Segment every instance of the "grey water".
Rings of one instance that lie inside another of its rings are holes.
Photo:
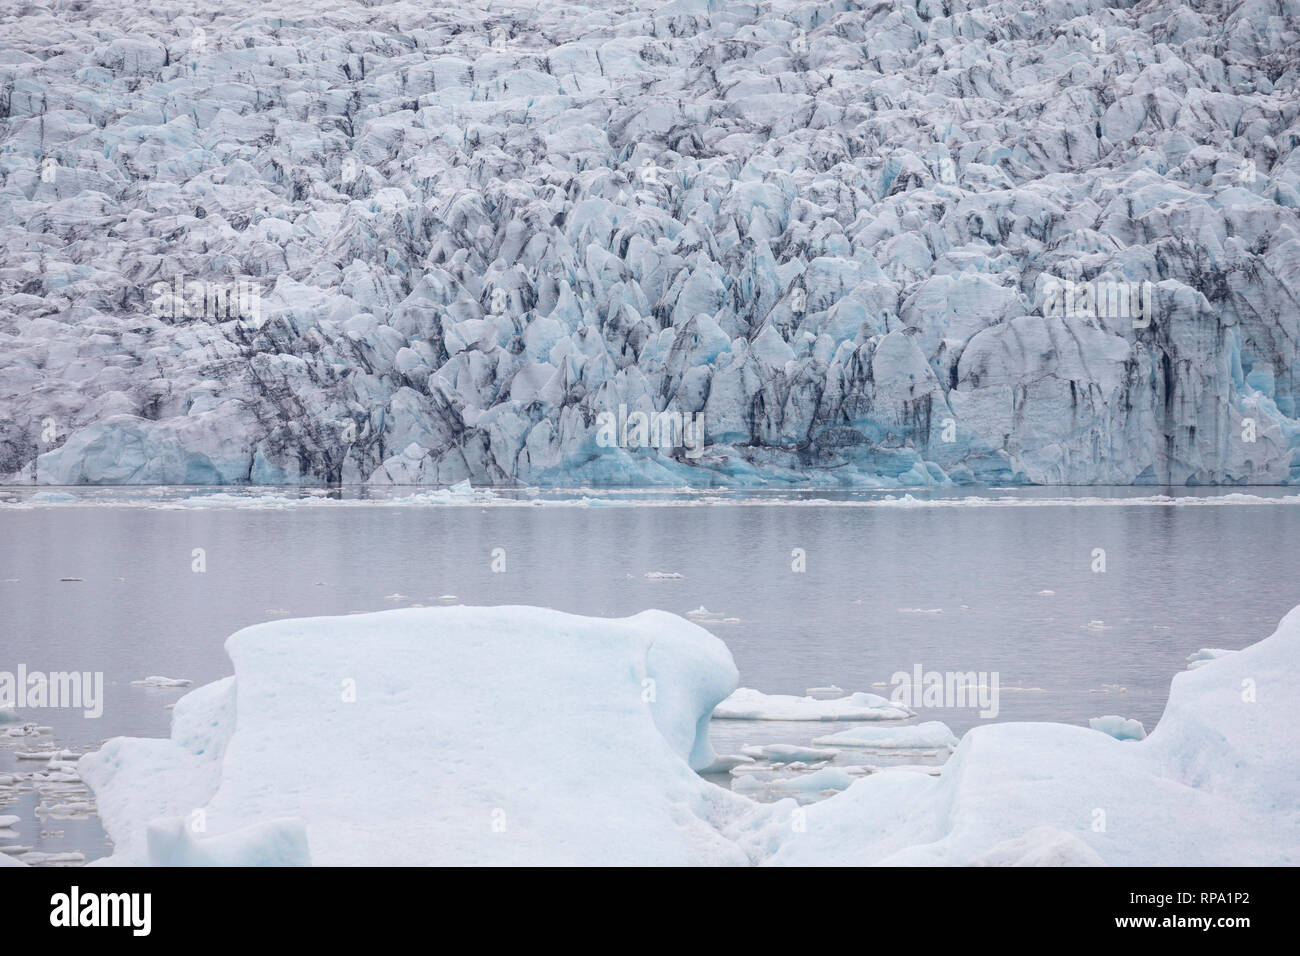
[[[39,743],[84,751],[115,735],[166,736],[170,705],[185,692],[131,684],[156,674],[204,683],[232,673],[222,642],[241,627],[281,617],[358,613],[405,606],[531,604],[596,616],[625,616],[652,607],[683,614],[702,607],[735,623],[701,622],[730,646],[744,686],[791,695],[825,684],[888,695],[891,674],[913,670],[997,672],[1002,690],[996,720],[1045,720],[1081,724],[1106,713],[1136,718],[1151,730],[1160,717],[1172,678],[1200,647],[1240,648],[1270,635],[1280,617],[1300,601],[1300,505],[1278,492],[1270,503],[1197,506],[1061,500],[1061,491],[999,491],[998,496],[1035,506],[870,507],[870,495],[758,502],[746,496],[601,502],[607,506],[392,506],[343,502],[280,508],[141,505],[114,491],[76,503],[29,506],[31,493],[12,490],[0,511],[0,670],[104,672],[104,715],[88,720],[79,711],[46,709],[21,714],[54,730]],[[96,819],[42,820],[33,793],[0,794],[0,814],[18,814],[17,842],[48,852],[79,850],[90,860],[112,851]],[[744,743],[802,742],[846,725],[713,721],[718,751],[733,752]],[[969,707],[921,710],[920,719],[940,719],[959,734],[984,720]],[[38,769],[15,759],[30,738],[0,745],[0,773]],[[1096,548],[1105,550],[1105,571],[1096,570]]]

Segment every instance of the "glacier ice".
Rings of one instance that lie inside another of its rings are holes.
[[[291,19],[269,18],[253,0],[231,0],[216,11],[35,0],[0,13],[6,40],[0,68],[0,478],[40,484],[440,484],[747,485],[801,481],[907,487],[959,482],[1115,484],[1287,483],[1300,476],[1296,374],[1300,364],[1300,108],[1297,101],[1300,0],[1107,3],[1100,0],[733,4],[653,0],[614,6],[475,0],[449,5],[316,0]],[[598,441],[598,421],[621,410],[658,421],[705,422],[702,455],[687,442]]]
[[[807,808],[806,829],[783,840],[768,861],[780,864],[962,865],[996,863],[1103,863],[1110,865],[1293,865],[1300,862],[1300,823],[1294,814],[1300,795],[1293,750],[1278,743],[1291,738],[1300,713],[1300,702],[1291,691],[1300,659],[1300,607],[1286,615],[1268,639],[1174,676],[1164,715],[1146,740],[1121,741],[1087,728],[1047,723],[985,724],[968,731],[937,777],[907,773],[878,773],[862,779],[842,795]]]
[[[734,688],[738,676],[726,645],[695,624],[654,610],[624,619],[592,619],[539,608],[453,608],[394,610],[343,617],[283,620],[243,629],[226,641],[235,675],[187,693],[175,706],[170,740],[116,738],[78,762],[81,774],[96,792],[101,819],[116,848],[106,863],[172,865],[514,863],[744,863],[748,858],[719,831],[750,810],[746,801],[706,781],[691,768],[708,769],[715,758],[706,734],[711,708]]]
[[[813,739],[813,745],[831,747],[857,747],[871,749],[931,750],[957,745],[957,739],[947,725],[938,721],[927,721],[917,725],[890,727],[858,727]]]
[[[1300,863],[1299,782],[1287,740],[1300,715],[1293,689],[1300,655],[1300,607],[1287,615],[1270,638],[1175,676],[1165,713],[1146,740],[1122,741],[1084,727],[1045,723],[984,724],[968,731],[944,766],[822,767],[784,778],[772,774],[800,766],[736,765],[736,794],[703,780],[719,766],[706,742],[710,710],[737,682],[735,667],[723,642],[682,618],[653,610],[625,619],[584,618],[536,608],[432,608],[276,622],[246,628],[226,642],[236,674],[190,691],[175,708],[170,740],[115,738],[78,762],[116,849],[104,864],[622,863],[1255,865]],[[790,825],[796,805],[826,791],[843,791],[804,809],[800,827]]]
[[[1089,726],[1093,729],[1099,731],[1119,740],[1143,740],[1146,736],[1146,732],[1141,722],[1135,719],[1127,718],[1117,715],[1107,715],[1089,719]]]
[[[831,699],[789,695],[769,695],[751,688],[739,688],[717,705],[712,715],[716,719],[799,721],[901,720],[914,716],[914,712],[908,708],[878,695],[861,692]]]

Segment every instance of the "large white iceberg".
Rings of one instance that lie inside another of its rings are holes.
[[[1088,728],[1046,723],[1008,723],[980,726],[968,731],[938,777],[899,773],[867,776],[840,796],[807,809],[804,832],[785,832],[769,861],[786,864],[853,864],[1104,863],[1112,865],[1292,865],[1300,863],[1300,785],[1295,744],[1300,718],[1300,698],[1294,690],[1300,666],[1300,610],[1289,612],[1269,639],[1175,676],[1164,715],[1147,740],[1121,741]]]
[[[831,699],[802,696],[769,694],[750,688],[740,688],[716,706],[713,715],[716,719],[796,721],[900,720],[914,716],[914,712],[900,704],[878,695],[862,692]]]
[[[921,750],[938,749],[956,745],[957,739],[945,723],[937,721],[929,721],[916,725],[889,727],[870,726],[853,728],[830,735],[819,737],[813,740],[814,745],[832,747],[853,747],[873,749],[892,749]]]
[[[1300,720],[1300,607],[1267,640],[1175,676],[1164,716],[1146,740],[1124,742],[1086,727],[1046,723],[985,724],[968,731],[941,771],[862,773],[833,764],[786,780],[738,780],[738,789],[785,799],[765,805],[706,782],[696,770],[718,768],[706,738],[710,714],[739,679],[727,647],[700,627],[661,611],[620,619],[585,618],[542,609],[456,607],[282,621],[246,628],[226,642],[235,674],[187,693],[175,707],[170,740],[116,738],[78,762],[116,847],[109,864],[387,864],[392,863],[621,864],[1293,864],[1300,863],[1300,782],[1294,745]],[[803,810],[795,802],[837,788],[845,791]]]
[[[704,781],[693,769],[714,759],[706,734],[710,711],[736,685],[737,672],[724,644],[697,625],[658,610],[619,620],[586,618],[533,607],[408,609],[352,616],[278,621],[241,630],[226,641],[235,676],[197,689],[177,702],[170,740],[116,738],[79,762],[80,771],[95,790],[105,828],[117,845],[109,863],[521,864],[744,863],[745,855],[716,828],[748,806],[741,798]]]

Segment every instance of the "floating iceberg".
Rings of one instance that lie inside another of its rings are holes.
[[[191,679],[182,679],[170,678],[163,676],[150,676],[144,679],[131,681],[131,685],[159,688],[171,688],[186,687],[193,683]]]
[[[914,716],[914,711],[878,695],[860,692],[834,699],[820,699],[809,696],[769,695],[750,688],[740,688],[715,708],[713,715],[714,719],[728,719],[798,721],[901,720]]]
[[[1300,865],[1300,781],[1293,747],[1278,743],[1293,740],[1300,721],[1300,698],[1293,692],[1300,670],[1300,610],[1290,611],[1270,638],[1175,677],[1159,726],[1142,742],[1123,742],[1086,728],[1048,723],[1006,723],[978,726],[967,732],[937,778],[911,773],[874,774],[858,781],[846,793],[808,808],[805,831],[787,834],[767,860],[779,864],[934,864],[1101,863],[1115,865]]]
[[[765,778],[753,775],[742,776],[733,783],[733,790],[738,793],[766,792],[784,794],[814,794],[826,791],[842,791],[851,786],[857,777],[845,769],[837,767],[823,767],[808,773],[797,774],[793,776]]]
[[[832,747],[855,747],[873,749],[933,750],[956,745],[958,741],[946,724],[936,721],[927,721],[918,725],[889,727],[858,727],[813,739],[814,745]]]
[[[761,770],[739,758],[717,759],[706,741],[710,714],[738,683],[726,646],[697,625],[660,611],[609,621],[532,608],[433,608],[269,623],[239,631],[226,642],[236,674],[187,693],[175,707],[170,740],[115,738],[77,764],[116,848],[106,864],[622,863],[1219,865],[1300,863],[1300,787],[1291,740],[1300,718],[1300,702],[1292,692],[1300,669],[1300,607],[1286,616],[1269,639],[1175,676],[1163,719],[1146,740],[1122,742],[1084,727],[1045,723],[982,724],[967,732],[944,767],[823,767],[785,777],[738,773],[736,788],[766,799],[844,791],[804,810],[806,826],[791,827],[792,800],[761,804],[706,782],[697,771]],[[745,692],[751,706],[810,719],[807,700]],[[909,730],[916,743],[922,726],[849,729],[847,738],[899,740]],[[812,703],[862,710],[871,694]]]
[[[773,763],[812,762],[830,759],[836,756],[837,750],[786,744],[771,744],[758,746],[747,746],[742,750],[743,755],[759,760],[766,760]]]
[[[79,761],[79,771],[95,792],[104,826],[116,845],[110,863],[516,864],[743,863],[746,855],[718,830],[750,809],[748,802],[702,779],[692,768],[707,768],[714,759],[707,732],[711,710],[736,686],[737,671],[723,642],[696,625],[658,610],[623,619],[596,619],[525,607],[475,608],[398,609],[356,616],[282,620],[243,629],[225,643],[235,675],[191,691],[175,706],[170,740],[117,738]]]

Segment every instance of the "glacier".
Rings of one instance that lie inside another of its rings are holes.
[[[1300,316],[1296,277],[1300,269],[1300,1],[906,0],[639,0],[606,5],[469,0],[451,5],[318,0],[276,6],[233,0],[216,13],[187,4],[32,1],[0,12],[0,480],[40,484],[283,484],[631,486],[1050,484],[1286,484],[1300,480]],[[702,449],[625,433],[602,443],[598,424],[622,410],[650,421],[702,422]]]
[[[726,644],[697,625],[661,610],[607,620],[530,607],[409,608],[348,616],[283,620],[247,627],[226,640],[234,674],[191,691],[175,704],[170,739],[114,738],[78,761],[115,850],[92,865],[681,864],[899,865],[930,864],[1293,865],[1300,861],[1300,782],[1292,740],[1300,709],[1294,689],[1300,664],[1300,607],[1290,612],[1268,639],[1174,676],[1165,712],[1149,737],[1123,741],[1088,727],[1049,723],[981,724],[965,734],[944,766],[872,772],[836,765],[785,778],[738,777],[734,793],[704,780],[720,766],[707,740],[713,708],[734,690],[740,678]],[[821,741],[858,746],[951,742],[942,724],[887,729],[857,728]],[[843,791],[809,807],[798,803],[825,791]],[[759,804],[748,795],[785,798]],[[790,756],[794,749],[757,748]]]

